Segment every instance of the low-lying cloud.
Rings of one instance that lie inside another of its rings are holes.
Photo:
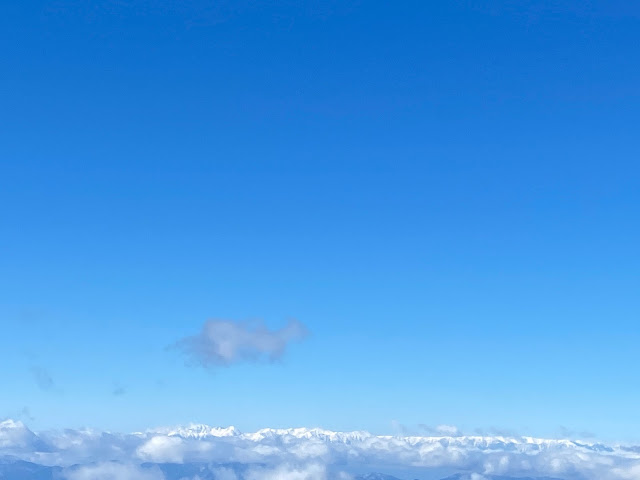
[[[66,480],[165,480],[165,476],[159,468],[154,466],[144,468],[140,466],[131,464],[121,464],[113,462],[107,462],[95,464],[85,465],[67,469],[63,475]]]
[[[293,320],[280,329],[271,330],[261,322],[237,322],[226,320],[209,320],[203,325],[202,329],[198,334],[184,338],[177,342],[174,347],[183,352],[190,363],[198,364],[205,368],[226,367],[239,363],[248,362],[273,361],[279,359],[291,343],[300,341],[307,335],[307,330],[302,323]]]
[[[329,480],[350,478],[348,474],[374,470],[384,473],[406,472],[401,478],[441,479],[448,475],[458,474],[458,479],[489,480],[525,477],[543,477],[566,480],[637,480],[640,476],[640,447],[565,440],[550,440],[527,437],[479,436],[452,436],[441,433],[434,436],[380,436],[365,432],[336,432],[318,429],[265,429],[250,433],[242,433],[233,428],[218,428],[201,425],[156,429],[138,433],[123,434],[86,430],[34,433],[21,422],[8,420],[0,423],[0,457],[32,462],[39,465],[56,466],[67,480],[126,480],[130,478],[146,480]],[[0,479],[7,464],[0,463]],[[383,477],[369,477],[378,480]]]

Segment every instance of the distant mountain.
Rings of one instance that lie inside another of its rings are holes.
[[[517,477],[494,475],[484,475],[464,473],[457,473],[459,474],[452,475],[441,480],[564,480],[562,479],[555,478],[549,477]]]
[[[562,479],[547,477],[516,477],[489,475],[485,475],[465,473],[459,473],[447,477],[441,480],[564,480]],[[401,480],[395,476],[379,473],[370,473],[362,475],[355,476],[355,480]]]
[[[11,461],[6,458],[0,461],[0,479],[15,480],[57,480],[61,478],[62,467],[52,467],[40,465],[33,463],[24,461],[16,460]]]
[[[380,473],[369,473],[367,474],[359,475],[355,477],[355,480],[400,480],[400,479],[394,476],[384,474]]]
[[[158,464],[142,464],[142,468],[156,467],[162,472],[167,480],[188,478],[187,479],[195,478],[199,480],[217,480],[221,478],[229,478],[228,472],[232,472],[241,478],[249,468],[264,467],[260,464],[245,464],[236,462],[230,463],[211,463],[193,462],[195,463],[179,464],[172,463]]]
[[[164,476],[165,480],[182,480],[186,479],[209,480],[218,480],[231,478],[228,474],[232,472],[239,478],[243,478],[248,469],[258,467],[262,465],[235,463],[211,464],[204,463],[164,464],[145,463],[141,465],[141,471],[161,471]],[[66,470],[61,467],[53,467],[40,465],[30,462],[19,460],[9,456],[0,457],[0,480],[65,480],[66,474],[83,467],[78,465],[70,467]],[[559,478],[543,477],[516,477],[483,475],[464,473],[459,473],[447,477],[441,480],[564,480]],[[402,480],[397,477],[381,473],[368,473],[355,476],[354,480]]]

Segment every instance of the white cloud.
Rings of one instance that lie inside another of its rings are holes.
[[[640,465],[635,465],[629,466],[625,468],[614,468],[614,474],[618,475],[620,479],[631,480],[636,480],[640,479]]]
[[[269,330],[262,322],[236,322],[225,320],[210,320],[205,323],[200,333],[183,339],[176,343],[175,347],[184,352],[190,360],[206,368],[226,366],[241,362],[270,361],[278,359],[285,351],[288,345],[292,342],[301,340],[306,336],[307,330],[299,321],[291,321],[283,328],[276,330]]]
[[[216,480],[238,480],[238,477],[236,473],[232,468],[224,467],[218,467],[213,469],[214,476]],[[195,480],[199,480],[197,479],[193,478]]]
[[[178,437],[158,436],[154,436],[140,446],[137,450],[137,456],[145,461],[158,462],[170,462],[179,463],[183,462],[185,449],[184,440]]]
[[[481,474],[475,472],[470,474],[461,476],[456,480],[489,480],[487,477]]]
[[[134,465],[126,465],[110,462],[93,465],[88,465],[70,469],[63,474],[67,480],[164,480],[165,478],[161,471],[156,467],[144,468]]]
[[[20,421],[16,421],[9,419],[0,422],[0,452],[5,451],[8,453],[12,453],[16,451],[31,451],[43,448],[39,438]]]

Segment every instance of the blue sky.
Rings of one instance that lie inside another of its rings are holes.
[[[79,2],[61,0],[13,2],[0,15],[0,204],[0,307],[2,355],[0,417],[22,417],[35,429],[90,426],[121,431],[194,421],[245,429],[299,425],[386,433],[403,426],[454,424],[467,431],[496,428],[543,436],[559,436],[563,428],[615,440],[638,440],[640,399],[638,298],[640,177],[638,136],[640,7],[624,1],[512,2],[322,2]],[[210,369],[189,365],[172,344],[198,333],[211,318],[241,321],[261,318],[273,330],[296,318],[311,332],[274,363],[246,363]]]

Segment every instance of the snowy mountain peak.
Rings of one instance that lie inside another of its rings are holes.
[[[156,429],[150,431],[149,433],[165,435],[171,437],[179,437],[187,439],[204,439],[212,437],[233,437],[241,435],[241,432],[233,426],[225,427],[214,427],[203,424],[190,424],[187,426],[180,426]]]
[[[146,434],[204,440],[212,438],[222,438],[229,437],[256,442],[281,440],[285,442],[296,440],[312,440],[330,443],[351,444],[356,443],[371,442],[376,440],[394,444],[404,444],[414,446],[425,445],[458,446],[471,447],[482,450],[490,448],[497,448],[511,450],[541,450],[558,447],[567,447],[591,449],[599,449],[602,445],[563,439],[544,439],[524,436],[520,437],[490,436],[407,436],[375,435],[365,431],[340,432],[319,428],[308,428],[304,427],[290,428],[266,428],[248,433],[243,433],[234,426],[224,427],[215,427],[203,424],[190,424],[186,426],[179,426],[149,430]]]

